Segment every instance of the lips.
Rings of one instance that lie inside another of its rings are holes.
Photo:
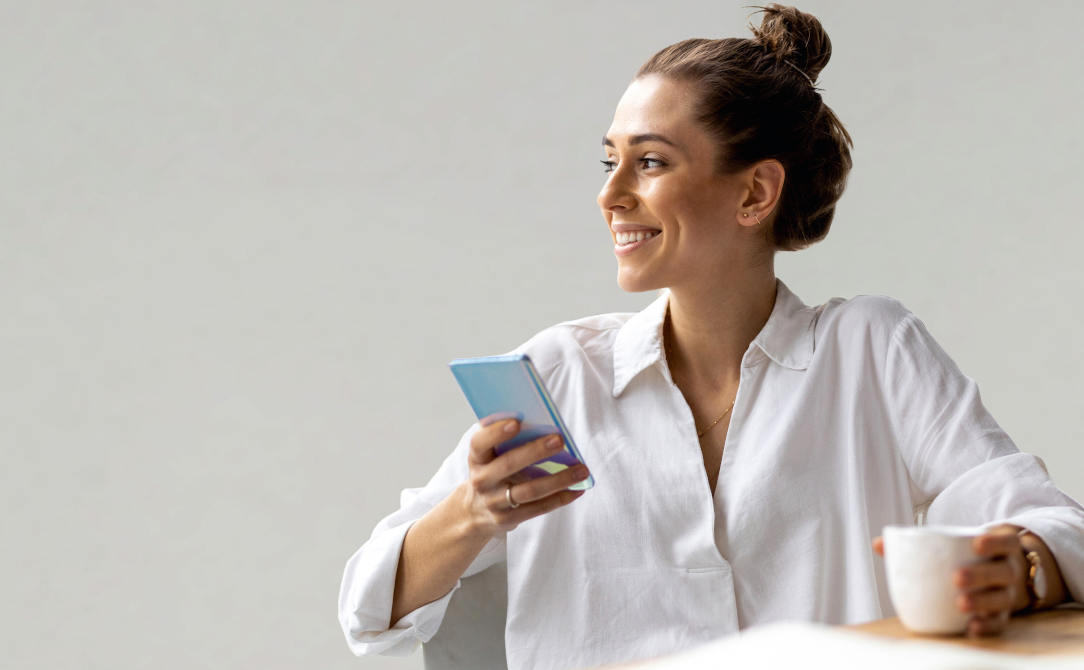
[[[619,257],[623,257],[635,253],[641,248],[649,245],[653,245],[657,239],[661,237],[662,231],[640,230],[635,232],[629,232],[615,233],[616,241],[614,248],[614,253]]]
[[[626,232],[649,231],[659,232],[660,229],[639,224],[627,223],[612,223],[610,227],[615,232]]]
[[[634,223],[612,223],[611,228],[614,234],[615,242],[619,245],[625,245],[651,238],[656,235],[661,234],[662,231],[656,228]]]
[[[638,230],[631,232],[615,232],[616,241],[618,245],[625,245],[653,238],[661,233],[661,231],[651,230]]]

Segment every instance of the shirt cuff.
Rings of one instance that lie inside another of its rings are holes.
[[[395,579],[404,537],[414,521],[410,521],[388,529],[373,537],[355,553],[347,563],[340,592],[339,613],[340,622],[350,648],[357,656],[374,654],[407,655],[415,651],[420,643],[428,642],[436,633],[442,621],[452,594],[461,586],[459,579],[448,593],[439,599],[421,606],[404,616],[392,628],[390,620],[394,594]]]
[[[1084,512],[1070,507],[1050,507],[1031,510],[989,525],[1010,524],[1023,527],[1040,538],[1054,556],[1059,570],[1068,590],[1070,599],[1076,602],[1084,602]]]

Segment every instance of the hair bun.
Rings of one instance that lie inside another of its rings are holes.
[[[756,41],[775,55],[778,61],[786,61],[806,75],[812,81],[816,81],[819,74],[827,64],[831,55],[831,42],[823,27],[817,18],[794,8],[773,3],[760,8],[763,18],[759,28],[750,26]]]

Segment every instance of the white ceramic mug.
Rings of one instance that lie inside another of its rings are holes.
[[[970,614],[959,610],[957,600],[960,590],[955,584],[953,576],[957,568],[984,560],[974,553],[972,546],[973,539],[985,533],[981,528],[952,526],[886,526],[883,531],[884,549],[888,587],[892,602],[903,625],[912,631],[920,633],[957,634],[965,631]]]

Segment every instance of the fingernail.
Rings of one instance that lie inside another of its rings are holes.
[[[561,446],[561,441],[560,437],[555,435],[547,439],[545,446],[549,449],[554,450]]]
[[[503,429],[504,433],[513,433],[516,429],[516,420],[509,420],[505,425]]]
[[[589,476],[589,472],[585,466],[581,465],[574,467],[573,475],[577,480],[581,480],[585,479]]]

